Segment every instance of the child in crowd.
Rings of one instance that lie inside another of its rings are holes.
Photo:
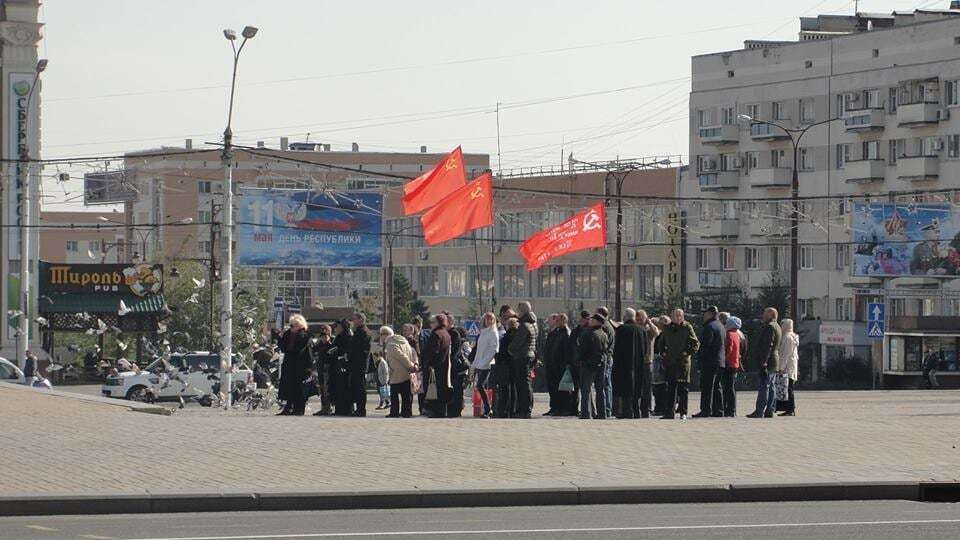
[[[390,409],[390,388],[389,384],[390,376],[390,372],[389,367],[384,357],[379,354],[375,356],[375,375],[380,401],[379,405],[376,408],[377,410]]]

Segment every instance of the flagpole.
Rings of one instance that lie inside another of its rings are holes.
[[[481,283],[480,268],[481,270],[477,235],[476,230],[472,231],[473,240],[473,244],[475,255],[475,262],[476,266],[475,277],[479,311],[481,316],[484,312],[483,295]]]

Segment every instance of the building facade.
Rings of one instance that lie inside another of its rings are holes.
[[[889,357],[889,347],[866,339],[867,304],[884,301],[890,317],[960,316],[960,298],[955,280],[914,277],[881,280],[855,276],[851,269],[851,213],[855,203],[888,202],[907,204],[957,202],[956,193],[943,191],[960,187],[960,16],[960,10],[953,10],[803,19],[799,42],[746,41],[744,49],[693,57],[690,108],[690,170],[681,182],[680,195],[704,200],[686,205],[688,222],[687,279],[689,293],[702,298],[729,288],[744,288],[754,294],[762,287],[789,279],[791,264],[799,264],[799,318],[822,322],[809,334],[819,341],[822,360],[871,356],[875,372],[890,376],[917,374]],[[812,126],[800,141],[797,162],[800,198],[811,198],[800,203],[799,261],[790,261],[791,197],[794,160],[791,139],[781,129],[749,120],[774,122],[792,130]],[[948,370],[956,370],[957,342],[944,343]]]
[[[32,159],[40,158],[40,110],[41,94],[39,83],[34,87],[38,58],[37,46],[41,38],[42,24],[38,22],[39,0],[4,0],[0,5],[0,119],[0,156],[12,161],[19,157],[22,149],[26,149]],[[20,228],[25,188],[20,180],[25,176],[29,176],[30,225],[36,225],[39,211],[39,167],[6,161],[2,168],[4,185],[0,212],[5,229],[0,238],[0,301],[6,310],[20,310]],[[7,317],[7,323],[0,325],[0,355],[9,358],[17,358],[17,320]],[[38,232],[35,227],[27,229],[31,251],[30,261],[35,261],[37,256]],[[33,266],[31,290],[36,290],[36,267]],[[38,342],[35,324],[31,332],[31,343]]]
[[[124,230],[120,228],[114,228],[111,222],[124,223],[125,219],[122,214],[111,212],[102,213],[65,211],[61,212],[45,211],[40,214],[39,251],[40,261],[78,264],[115,263],[129,262]]]

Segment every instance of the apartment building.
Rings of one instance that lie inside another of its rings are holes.
[[[609,247],[571,254],[530,272],[518,250],[520,244],[536,232],[558,224],[616,191],[615,183],[593,165],[572,165],[566,168],[548,166],[541,169],[504,170],[495,180],[495,226],[478,231],[476,249],[472,237],[468,236],[439,246],[427,247],[423,241],[418,217],[402,217],[399,196],[388,197],[386,209],[388,233],[407,232],[396,237],[393,250],[394,267],[405,276],[432,311],[448,310],[456,317],[475,317],[479,311],[479,298],[488,311],[492,305],[513,304],[530,300],[539,314],[560,313],[574,314],[581,309],[606,305],[613,310],[616,290],[616,203],[611,201],[607,208]],[[621,272],[621,297],[623,307],[645,307],[658,305],[669,291],[671,270],[677,274],[672,282],[679,285],[679,265],[669,266],[670,220],[675,217],[675,204],[628,199],[624,203]],[[675,197],[679,168],[670,165],[632,172],[624,180],[622,193],[626,196]],[[652,163],[664,161],[664,156],[602,164],[614,168],[631,163]],[[675,155],[670,163],[679,162]]]
[[[121,228],[114,228],[113,225],[126,223],[124,215],[117,212],[109,212],[43,211],[40,216],[39,249],[40,260],[50,262],[84,264],[128,262],[127,244],[125,240],[125,231]]]
[[[789,281],[790,257],[789,247],[793,145],[785,132],[769,125],[745,122],[742,115],[799,130],[813,125],[800,141],[798,155],[800,197],[830,197],[802,202],[799,230],[799,310],[801,318],[820,321],[810,326],[807,339],[821,344],[822,359],[872,356],[876,371],[894,377],[917,372],[916,358],[934,341],[951,360],[943,364],[956,371],[957,341],[954,337],[874,345],[866,336],[867,303],[886,302],[892,328],[922,334],[933,319],[960,315],[960,288],[955,280],[926,278],[872,279],[852,276],[850,213],[855,202],[957,202],[956,194],[897,195],[901,192],[932,191],[960,186],[960,4],[953,2],[950,10],[803,18],[798,42],[747,41],[743,49],[693,57],[690,104],[690,170],[680,183],[682,196],[707,198],[704,202],[687,204],[688,241],[686,281],[691,295],[705,297],[730,287],[745,287],[754,291],[780,276]],[[914,357],[904,364],[903,355]]]

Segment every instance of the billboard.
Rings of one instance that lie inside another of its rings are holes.
[[[89,173],[84,174],[84,205],[112,204],[126,202],[136,202],[139,194],[134,184],[136,170],[121,170],[116,171]]]
[[[163,288],[163,264],[72,264],[41,261],[39,267],[39,289],[41,295],[92,293],[105,295],[114,294],[132,294],[140,297],[161,293]]]
[[[854,246],[853,259],[853,274],[857,276],[895,277],[900,276],[960,276],[960,224],[954,216],[952,205],[939,203],[883,204],[861,204],[854,205],[851,227]]]
[[[352,268],[382,268],[383,195],[379,193],[361,192],[332,193],[328,192],[318,193],[300,190],[277,190],[246,188],[241,190],[237,228],[237,247],[239,264],[246,266],[310,266]]]

